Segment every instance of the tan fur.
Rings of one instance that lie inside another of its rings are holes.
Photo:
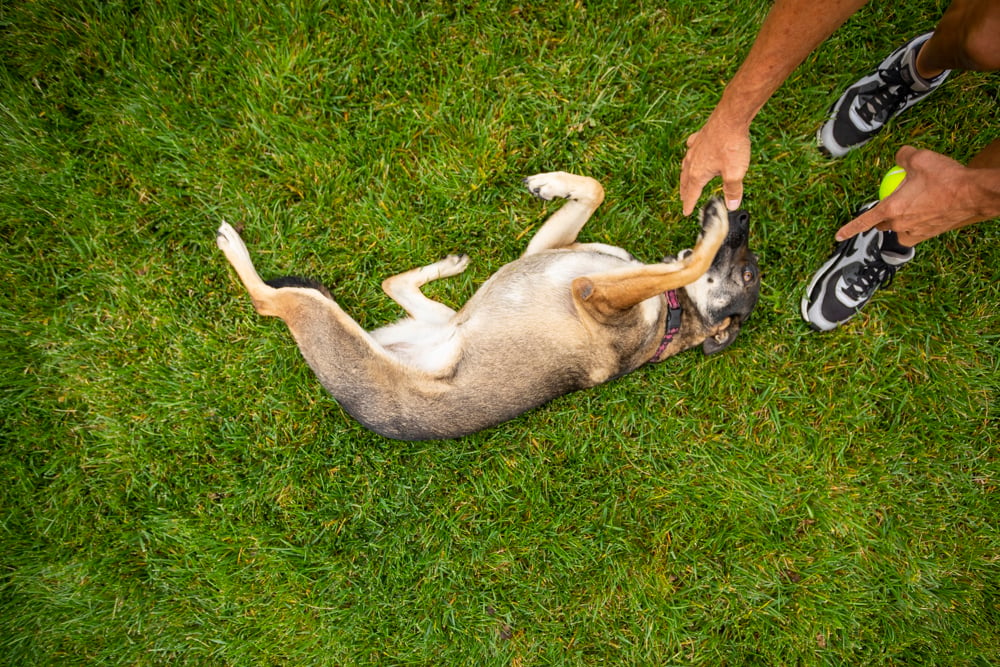
[[[649,361],[661,343],[666,325],[666,290],[682,288],[704,275],[727,237],[728,219],[719,203],[703,214],[703,232],[695,248],[680,260],[651,265],[640,264],[625,251],[612,245],[576,243],[577,234],[605,197],[603,187],[591,178],[555,172],[526,178],[527,187],[541,199],[566,198],[567,202],[544,223],[521,258],[499,269],[458,312],[421,294],[420,287],[431,280],[456,275],[467,267],[468,257],[456,256],[384,280],[383,290],[406,310],[409,318],[367,333],[327,295],[310,286],[271,287],[260,278],[238,233],[225,222],[218,231],[218,243],[249,293],[258,313],[284,319],[307,362],[327,389],[349,413],[371,429],[388,437],[407,439],[457,437],[502,422],[562,394],[598,384],[628,372]],[[668,355],[699,344],[728,327],[729,323],[706,323],[691,303],[692,314],[667,350]]]

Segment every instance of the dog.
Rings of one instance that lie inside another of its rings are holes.
[[[530,176],[523,181],[531,193],[544,200],[566,199],[531,239],[524,254],[492,275],[458,311],[425,296],[419,288],[430,281],[460,274],[470,261],[466,255],[451,255],[435,263],[388,278],[381,284],[386,294],[404,309],[409,317],[367,333],[320,284],[294,277],[265,283],[254,269],[246,246],[234,228],[223,221],[216,241],[249,293],[258,314],[284,319],[305,359],[325,388],[353,418],[387,439],[414,440],[458,438],[504,422],[564,394],[601,384],[700,344],[707,355],[721,351],[731,344],[758,301],[760,282],[757,258],[748,246],[749,215],[745,211],[728,212],[719,199],[712,199],[701,212],[701,231],[695,246],[656,264],[642,264],[624,249],[606,244],[577,242],[578,233],[604,199],[604,188],[593,178],[558,171]]]

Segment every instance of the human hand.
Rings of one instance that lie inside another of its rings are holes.
[[[948,157],[929,150],[919,150],[910,146],[904,146],[897,152],[896,163],[906,171],[906,176],[896,190],[878,204],[839,229],[836,234],[836,240],[841,241],[874,227],[884,231],[889,230],[895,231],[901,244],[911,246],[950,230],[987,219],[992,216],[984,210],[983,198],[977,195],[977,181],[984,176],[996,178],[995,170],[971,169]]]
[[[739,209],[743,194],[743,179],[748,169],[750,160],[749,127],[725,122],[713,113],[701,130],[689,136],[686,142],[688,149],[682,162],[680,181],[680,192],[683,214],[690,215],[694,210],[705,186],[718,175],[722,177],[723,195],[727,210]]]

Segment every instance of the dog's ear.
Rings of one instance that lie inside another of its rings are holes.
[[[740,331],[741,327],[741,321],[738,316],[728,317],[728,322],[717,328],[715,333],[706,338],[703,344],[703,351],[705,355],[711,355],[726,349],[733,343]]]

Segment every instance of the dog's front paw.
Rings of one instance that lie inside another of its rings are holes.
[[[583,202],[596,208],[604,199],[604,190],[600,183],[592,178],[559,171],[555,172],[542,173],[527,177],[524,182],[529,191],[536,196],[544,200],[550,200],[560,198]]]
[[[720,228],[728,231],[729,213],[721,198],[717,197],[712,197],[705,205],[701,212],[701,217],[700,221],[703,235],[711,232],[713,229]]]
[[[572,175],[565,172],[548,172],[533,175],[524,179],[524,184],[531,193],[537,197],[547,201],[557,198],[572,198]]]

